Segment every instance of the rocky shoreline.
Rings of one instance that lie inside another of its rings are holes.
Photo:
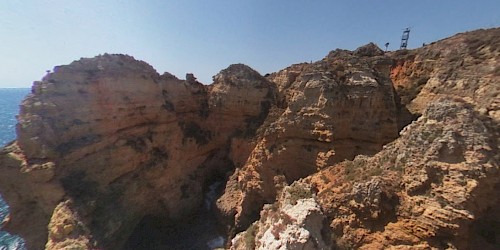
[[[500,107],[500,28],[462,33],[414,50],[403,50],[385,53],[373,43],[352,51],[336,49],[317,62],[296,64],[264,77],[246,65],[233,64],[216,75],[211,85],[203,85],[190,73],[183,81],[168,73],[160,75],[149,65],[130,56],[105,54],[92,58],[83,58],[68,65],[59,66],[33,85],[32,92],[22,103],[17,126],[17,140],[0,150],[0,191],[11,208],[10,220],[3,229],[23,236],[29,249],[162,249],[166,246],[184,248],[170,242],[186,240],[195,248],[209,247],[204,236],[184,233],[204,223],[201,215],[210,225],[199,230],[217,230],[217,223],[228,237],[224,247],[234,249],[479,249],[495,249],[499,245],[500,205],[499,137]],[[204,210],[207,191],[216,180],[223,180],[221,191],[209,212]],[[158,245],[149,245],[146,235],[158,239]]]

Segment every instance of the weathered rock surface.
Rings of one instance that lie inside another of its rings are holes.
[[[70,201],[62,202],[55,208],[48,226],[49,234],[48,241],[46,245],[46,249],[94,249],[95,243],[90,234],[90,231],[86,225],[82,222]]]
[[[295,101],[311,93],[307,88],[299,89],[292,88],[312,65],[306,63],[294,65],[269,77],[277,84],[279,92],[278,102],[285,111],[280,114],[268,117],[262,141],[254,150],[246,165],[237,171],[228,182],[226,192],[218,202],[223,211],[232,206],[236,226],[244,227],[255,218],[256,206],[272,202],[281,187],[293,180],[286,170],[272,171],[282,164],[294,171],[307,171],[307,166],[316,166],[320,172],[305,180],[319,190],[320,204],[331,220],[335,248],[361,248],[370,249],[407,248],[426,249],[430,248],[491,249],[498,247],[499,203],[497,198],[482,200],[499,192],[498,131],[497,103],[500,98],[498,67],[499,56],[498,49],[500,29],[463,33],[414,51],[400,51],[387,54],[393,61],[392,67],[386,67],[387,61],[379,49],[370,44],[352,52],[338,50],[331,53],[323,62],[333,58],[343,58],[339,66],[350,66],[342,70],[321,69],[322,74],[334,72],[341,82],[356,69],[355,61],[365,57],[373,71],[364,68],[362,72],[375,72],[383,76],[390,75],[397,91],[392,117],[401,129],[424,112],[424,117],[414,124],[404,129],[403,136],[374,157],[359,156],[353,161],[347,161],[321,171],[325,167],[338,160],[302,164],[309,153],[298,150],[287,156],[284,164],[275,160],[273,149],[278,148],[286,152],[291,146],[275,146],[283,130],[279,120],[292,110],[284,120],[291,123],[301,119],[293,116],[307,108],[308,102],[301,102],[294,111]],[[335,145],[335,134],[329,143],[330,155],[343,154],[342,145]],[[322,114],[322,109],[315,109],[306,119],[314,124],[314,116]],[[351,143],[356,143],[356,134],[342,129],[341,136],[350,135]],[[293,130],[312,131],[318,130],[294,125]],[[295,147],[308,145],[312,140],[307,142],[291,142]],[[363,153],[350,148],[345,151],[356,154],[370,154],[369,150]],[[327,123],[332,116],[324,116],[319,121]],[[241,248],[241,234],[235,242]],[[369,77],[362,80],[365,84],[372,82]],[[312,105],[321,104],[319,97]],[[294,241],[292,236],[281,241]],[[336,103],[334,108],[341,108],[342,104]],[[342,98],[334,97],[325,100],[338,100]],[[369,122],[371,117],[360,115]],[[360,138],[371,138],[364,133]],[[444,97],[457,99],[443,101]],[[322,82],[321,86],[326,87],[329,83]],[[335,123],[343,117],[336,116]],[[357,109],[351,103],[351,111]],[[348,124],[356,124],[355,118]],[[345,155],[340,159],[351,159]],[[384,134],[377,130],[376,135]]]
[[[265,77],[245,65],[235,64],[217,74],[212,85],[201,85],[191,73],[182,81],[168,73],[160,75],[148,64],[123,55],[104,55],[57,67],[33,86],[32,93],[21,105],[16,141],[0,150],[0,191],[11,207],[11,215],[2,228],[22,236],[30,249],[122,249],[138,226],[157,219],[171,224],[180,223],[203,205],[203,190],[214,178],[227,177],[224,193],[217,201],[216,211],[233,238],[231,249],[290,249],[498,249],[500,235],[500,207],[499,90],[500,28],[462,33],[415,50],[385,53],[372,43],[353,51],[335,50],[319,62],[296,64]]]
[[[414,50],[404,50],[388,53],[395,60],[395,64],[391,71],[391,77],[404,105],[413,113],[422,113],[429,103],[443,96],[458,96],[473,104],[478,111],[486,114],[496,121],[500,121],[500,68],[499,64],[500,58],[500,28],[485,30],[479,30],[458,34],[452,37],[444,39]]]
[[[335,237],[334,243],[341,248],[380,249],[396,248],[429,249],[495,249],[498,245],[498,231],[500,200],[497,194],[500,184],[499,126],[489,118],[476,112],[473,106],[460,99],[440,99],[429,106],[418,120],[404,129],[400,138],[384,147],[381,152],[372,157],[358,156],[354,160],[340,163],[311,176],[303,181],[312,185],[318,190],[317,196],[322,208],[331,221],[330,226]]]
[[[312,64],[297,64],[271,75],[269,79],[277,84],[279,104],[273,109],[257,135],[256,144],[245,164],[232,175],[227,184],[225,193],[218,201],[217,205],[224,217],[233,217],[236,230],[244,229],[259,217],[259,212],[264,204],[273,203],[284,182],[289,184],[298,179],[309,175],[327,166],[345,159],[350,159],[359,154],[373,154],[379,151],[383,145],[395,139],[398,134],[397,117],[398,109],[388,72],[392,63],[390,58],[382,56],[369,57],[364,54],[380,54],[378,48],[374,49],[372,44],[361,48],[354,52],[339,50],[333,51],[324,59]]]
[[[119,248],[127,239],[134,228],[144,216],[161,216],[174,221],[196,211],[203,201],[202,188],[213,175],[222,175],[233,167],[228,156],[231,139],[238,141],[251,136],[267,114],[268,109],[274,101],[274,86],[252,69],[243,65],[233,65],[216,76],[215,82],[210,90],[193,79],[182,81],[168,74],[161,76],[150,66],[131,57],[119,55],[103,55],[95,58],[76,61],[69,65],[57,67],[41,81],[34,84],[32,94],[22,103],[18,129],[18,141],[2,151],[0,182],[2,193],[10,205],[12,222],[5,228],[19,234],[25,238],[30,248],[41,249],[47,240],[47,225],[50,221],[57,221],[55,209],[66,203],[71,202],[82,223],[90,230],[100,248]],[[57,249],[62,238],[60,234],[49,233],[48,249]]]
[[[231,249],[279,249],[283,250],[294,249],[330,249],[330,239],[322,237],[329,237],[327,224],[324,224],[325,218],[309,187],[296,183],[294,185],[285,187],[278,202],[272,205],[266,205],[261,212],[260,220],[251,225],[245,232],[240,233],[233,238]]]

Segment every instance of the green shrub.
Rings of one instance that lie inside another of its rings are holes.
[[[290,201],[293,205],[297,204],[297,201],[301,199],[305,199],[313,197],[312,196],[312,191],[299,185],[294,183],[289,187],[288,192],[290,195]]]
[[[259,229],[257,223],[253,223],[246,231],[244,237],[245,242],[245,246],[247,250],[251,250],[255,249],[255,238],[257,233]]]

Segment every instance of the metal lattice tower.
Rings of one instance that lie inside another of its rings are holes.
[[[407,47],[408,42],[409,38],[410,29],[408,28],[406,28],[403,33],[401,41],[400,49],[406,49]]]

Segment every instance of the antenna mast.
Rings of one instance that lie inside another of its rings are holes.
[[[406,49],[407,47],[408,42],[409,38],[410,28],[406,28],[403,33],[401,40],[400,50],[401,49]]]

